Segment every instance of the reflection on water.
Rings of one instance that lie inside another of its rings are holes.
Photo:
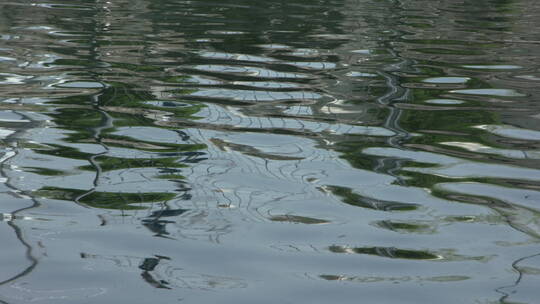
[[[540,271],[540,162],[540,109],[535,102],[540,96],[540,38],[534,29],[540,27],[540,4],[529,0],[490,0],[457,2],[342,0],[320,2],[235,0],[231,2],[126,0],[26,1],[0,3],[0,72],[1,206],[0,303],[175,302],[325,302],[422,303],[431,298],[443,303],[535,303]]]

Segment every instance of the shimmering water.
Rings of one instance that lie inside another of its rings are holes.
[[[1,145],[0,216],[0,303],[506,303],[539,303],[540,279],[540,2],[531,0],[481,0],[437,1],[427,0],[231,1],[135,0],[8,0],[0,2],[0,131]]]

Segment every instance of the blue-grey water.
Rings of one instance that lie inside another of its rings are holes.
[[[540,303],[540,2],[533,0],[318,0],[225,0],[1,0],[0,9],[0,303],[159,303]]]

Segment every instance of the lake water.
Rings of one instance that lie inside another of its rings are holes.
[[[540,303],[540,2],[531,0],[462,0],[458,1],[400,0],[257,1],[253,0],[202,1],[168,0],[6,0],[0,2],[0,139],[0,303],[397,303]]]

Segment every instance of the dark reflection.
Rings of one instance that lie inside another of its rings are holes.
[[[0,286],[8,284],[28,275],[37,267],[39,263],[38,259],[34,255],[34,249],[29,241],[26,240],[23,234],[23,230],[18,226],[17,221],[17,215],[30,209],[35,208],[41,206],[37,201],[33,201],[33,203],[31,206],[15,210],[10,215],[15,218],[7,223],[13,230],[17,238],[25,250],[25,255],[31,265],[26,266],[22,266],[22,271],[13,276],[2,281],[0,281]]]
[[[335,195],[341,198],[344,203],[354,206],[371,209],[385,211],[411,211],[417,209],[420,205],[409,203],[405,203],[389,201],[384,201],[362,196],[353,192],[352,189],[336,186],[325,186],[324,188],[329,190]]]
[[[31,198],[29,206],[25,206],[9,212],[9,219],[7,219],[7,225],[12,229],[15,236],[24,250],[25,258],[28,262],[28,265],[21,265],[19,268],[22,269],[12,276],[7,278],[3,277],[3,280],[0,280],[0,286],[4,286],[20,279],[30,274],[38,265],[39,261],[35,254],[35,249],[31,241],[26,238],[23,229],[19,223],[21,219],[19,215],[29,210],[40,207],[41,204],[35,199]],[[0,176],[5,180],[6,190],[14,191],[16,193],[17,188],[11,184],[10,179],[5,171],[4,162],[17,155],[9,149],[4,149],[4,155],[0,163]],[[10,195],[18,199],[17,195],[7,192],[3,192]],[[23,201],[20,203],[28,205],[28,201]],[[4,303],[8,303],[1,300],[0,301]],[[7,143],[11,143],[8,139]],[[4,218],[4,214],[2,214],[2,218]]]
[[[223,140],[217,138],[213,138],[209,140],[215,145],[221,149],[221,150],[226,151],[229,149],[243,153],[247,155],[261,158],[269,160],[279,160],[283,161],[288,160],[301,160],[301,158],[294,157],[290,157],[278,155],[274,155],[260,151],[259,149],[254,148],[250,146],[232,143],[227,142]]]
[[[320,219],[302,216],[292,215],[276,215],[271,217],[270,218],[271,221],[280,222],[300,223],[305,224],[326,224],[330,222],[322,219]]]
[[[146,209],[144,203],[161,202],[170,200],[177,195],[174,193],[162,193],[158,192],[136,193],[110,192],[101,192],[72,189],[68,189],[49,187],[44,187],[33,194],[35,195],[51,199],[68,200],[72,200],[92,207],[99,208],[126,210]]]
[[[397,283],[417,281],[424,282],[437,282],[444,283],[462,281],[469,280],[471,277],[455,275],[457,276],[440,276],[421,278],[406,276],[385,277],[381,277],[365,276],[366,277],[358,276],[338,275],[328,274],[319,275],[320,278],[329,281],[343,281],[347,282],[368,283],[373,283],[388,282]]]
[[[436,251],[403,249],[392,247],[354,247],[333,245],[327,248],[330,252],[344,254],[355,254],[370,255],[394,259],[417,260],[452,262],[466,261],[475,262],[488,262],[493,256],[488,255],[478,256],[471,256],[458,254],[453,250],[443,249]]]
[[[338,246],[330,246],[329,249],[331,252],[338,253],[350,253],[361,254],[374,255],[382,257],[391,258],[402,259],[425,260],[435,260],[443,258],[438,255],[425,251],[409,250],[390,247],[357,247],[353,248]]]
[[[148,217],[142,220],[142,224],[155,234],[155,236],[166,237],[171,234],[167,230],[167,224],[172,224],[176,221],[163,219],[164,218],[173,217],[173,218],[181,215],[189,211],[189,209],[170,209],[169,205],[164,204],[164,209],[152,212]],[[188,200],[190,198],[184,198]]]
[[[375,224],[379,227],[393,231],[403,233],[426,233],[431,234],[436,232],[434,228],[428,224],[424,224],[413,221],[408,222],[400,221],[386,220],[381,221],[377,221]]]
[[[502,295],[500,299],[500,303],[512,303],[507,300],[512,296],[510,295],[517,293],[517,290],[521,282],[524,280],[525,272],[519,265],[521,263],[529,259],[532,259],[536,257],[540,256],[540,252],[532,255],[523,257],[517,260],[512,263],[512,268],[518,273],[518,277],[512,285],[500,287],[495,290]]]
[[[151,258],[145,258],[139,266],[140,269],[144,272],[141,274],[142,278],[152,286],[156,288],[172,289],[166,285],[170,284],[164,280],[157,280],[153,277],[151,273],[156,267],[159,263],[161,259],[170,260],[166,257],[160,257],[156,256]]]
[[[488,196],[481,196],[472,194],[462,193],[457,194],[453,192],[441,190],[437,190],[434,194],[440,197],[450,199],[454,201],[470,204],[475,204],[487,206],[498,213],[501,217],[505,219],[505,222],[513,228],[535,239],[540,239],[540,224],[539,226],[540,210],[537,208],[533,208],[514,203],[507,202]]]

